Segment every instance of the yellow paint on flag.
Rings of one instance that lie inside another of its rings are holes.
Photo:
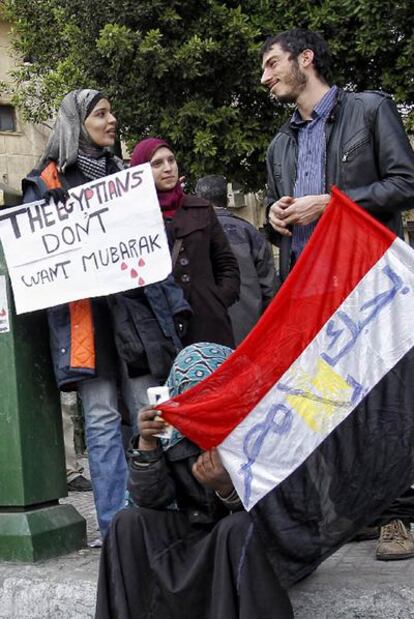
[[[312,375],[302,370],[295,374],[295,381],[291,388],[302,393],[298,395],[288,394],[287,399],[288,404],[299,414],[313,431],[320,433],[326,433],[338,423],[337,415],[344,412],[344,403],[350,401],[352,394],[352,388],[343,377],[333,370],[323,359],[319,359],[316,369],[316,373]]]

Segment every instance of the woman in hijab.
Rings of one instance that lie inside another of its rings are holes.
[[[133,358],[124,359],[123,353],[131,353],[133,331],[138,342],[142,344],[134,324],[130,325],[130,309],[133,304],[133,314],[138,301],[147,322],[157,323],[159,316],[154,316],[150,296],[163,300],[165,312],[162,334],[159,326],[157,333],[162,340],[162,351],[168,350],[168,358],[163,366],[164,380],[176,354],[182,347],[173,322],[173,316],[192,313],[182,294],[171,278],[173,285],[155,284],[147,287],[138,300],[115,296],[111,300],[111,309],[117,320],[115,333],[111,326],[113,317],[110,311],[107,297],[85,299],[47,309],[52,357],[58,387],[63,390],[77,388],[82,401],[91,478],[100,530],[104,534],[113,516],[124,504],[127,476],[127,468],[121,433],[121,419],[118,409],[118,384],[121,365],[120,356],[125,362],[130,379],[124,371],[123,383],[124,399],[134,414],[143,403],[142,394],[148,386],[159,384],[161,377],[151,375],[145,348],[142,353],[143,360],[137,357],[135,346]],[[107,97],[97,90],[83,89],[70,92],[63,99],[54,129],[37,169],[33,170],[23,181],[24,203],[45,198],[65,202],[65,193],[68,189],[119,171],[124,167],[122,161],[112,155],[109,149],[114,143],[116,135],[116,121]]]
[[[160,205],[164,218],[172,249],[173,273],[176,281],[182,288],[186,298],[192,307],[193,315],[183,341],[185,345],[201,341],[208,341],[234,347],[234,338],[227,308],[238,299],[240,284],[238,264],[212,206],[206,201],[195,196],[184,194],[181,185],[175,156],[169,144],[162,139],[151,137],[141,141],[135,146],[131,159],[131,166],[150,162]]]
[[[267,558],[248,513],[244,511],[216,449],[204,452],[176,431],[169,440],[154,438],[164,427],[154,407],[145,407],[138,414],[139,436],[133,439],[130,454],[129,492],[136,505],[117,514],[112,523],[102,551],[97,598],[96,619],[143,619],[150,616],[156,619],[180,619],[190,616],[199,619],[293,619],[293,613],[288,596],[280,586]],[[180,352],[173,365],[167,382],[172,396],[178,395],[196,384],[211,373],[228,358],[232,349],[206,342],[189,346]]]

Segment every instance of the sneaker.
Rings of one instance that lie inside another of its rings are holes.
[[[89,548],[101,548],[103,544],[103,541],[101,537],[99,536],[95,538],[88,542],[88,544],[87,544]]]
[[[406,527],[401,520],[393,520],[386,525],[381,527],[380,539],[377,544],[376,553],[377,560],[399,560],[414,557],[414,538],[409,528]]]
[[[86,492],[92,490],[91,482],[82,475],[79,475],[67,484],[68,491],[73,492]]]

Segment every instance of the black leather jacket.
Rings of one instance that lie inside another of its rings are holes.
[[[134,437],[131,442],[130,448],[128,452],[129,460],[129,471],[128,488],[131,500],[138,506],[160,510],[166,509],[174,502],[177,510],[186,513],[191,524],[213,524],[230,512],[242,509],[240,502],[230,507],[225,501],[219,499],[212,489],[202,485],[197,481],[192,472],[192,467],[201,453],[201,449],[185,438],[164,452],[159,444],[154,451],[142,451],[135,449],[138,442],[138,437]]]
[[[338,89],[337,102],[326,124],[326,192],[335,185],[362,207],[398,235],[402,237],[402,224],[400,211],[414,207],[414,154],[395,105],[388,94],[371,91],[352,93]],[[281,197],[292,195],[296,176],[297,144],[297,133],[288,122],[283,125],[270,144],[267,159],[268,187],[267,208]],[[291,237],[281,237],[268,223],[266,228],[270,241],[280,246],[280,278],[285,279],[290,269]]]

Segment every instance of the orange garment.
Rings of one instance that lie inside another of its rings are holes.
[[[95,370],[95,354],[94,331],[92,308],[92,304],[90,299],[82,299],[69,303],[70,326],[70,365],[74,368],[83,368]],[[57,189],[62,187],[56,163],[52,160],[44,169],[40,176],[43,181],[49,190]]]

